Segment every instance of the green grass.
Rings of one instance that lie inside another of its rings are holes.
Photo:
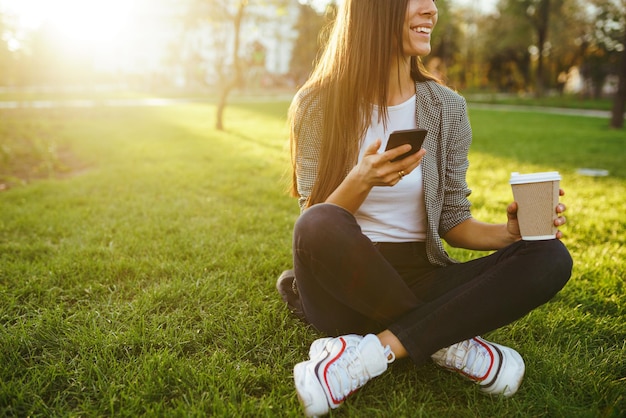
[[[48,88],[26,87],[3,90],[0,85],[0,105],[4,102],[21,102],[26,105],[32,102],[47,102],[64,104],[78,102],[92,102],[99,104],[113,100],[134,100],[160,98],[213,102],[217,102],[217,93],[215,89],[199,87],[185,89],[179,88],[139,88],[131,90],[112,87],[74,87],[52,86]],[[231,92],[229,103],[257,97],[269,97],[293,95],[296,91],[286,88],[258,89],[243,89]]]
[[[124,100],[162,98],[212,102],[216,102],[216,92],[210,89],[182,89],[170,88],[142,89],[129,90],[110,88],[85,87],[65,88],[59,86],[46,89],[42,88],[23,87],[6,90],[0,90],[0,102],[43,102],[64,103],[78,101],[101,103],[111,100]],[[487,90],[470,90],[461,91],[469,102],[508,105],[551,107],[575,109],[610,111],[613,106],[613,97],[596,98],[584,97],[578,94],[552,94],[539,98],[531,94],[504,93]],[[258,97],[294,95],[294,91],[289,89],[274,88],[276,89],[245,89],[233,91],[230,97],[232,102]]]
[[[494,92],[467,92],[465,95],[470,102],[510,105],[550,107],[610,111],[613,106],[613,98],[600,98],[596,99],[574,94],[553,95],[549,95],[539,98],[535,97],[531,94],[510,94]]]
[[[291,317],[274,290],[275,277],[291,265],[291,228],[298,214],[297,203],[285,195],[287,158],[285,117],[287,102],[238,104],[226,110],[228,132],[213,131],[214,107],[206,103],[157,108],[121,108],[22,110],[1,111],[0,119],[11,133],[0,137],[1,145],[17,147],[25,137],[72,152],[63,166],[79,170],[55,169],[22,182],[7,176],[0,179],[11,188],[0,193],[0,415],[31,416],[301,416],[291,377],[293,365],[306,357],[310,342],[320,335]],[[624,282],[626,267],[624,204],[626,180],[624,133],[607,129],[607,121],[590,118],[471,110],[475,135],[469,176],[476,218],[503,222],[505,206],[512,198],[507,181],[511,171],[559,170],[563,175],[568,221],[564,241],[573,253],[575,264],[572,280],[554,300],[513,324],[488,334],[490,339],[515,347],[526,360],[527,374],[519,393],[509,400],[482,397],[471,384],[432,365],[417,368],[407,361],[396,362],[388,372],[367,385],[331,416],[420,417],[528,416],[617,417],[626,412],[626,300]],[[580,167],[609,169],[611,176],[599,178],[583,177],[575,172]],[[464,260],[481,254],[452,249],[455,256]]]

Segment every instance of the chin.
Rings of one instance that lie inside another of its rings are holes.
[[[407,56],[425,57],[431,53],[431,49],[430,48],[428,49],[423,49],[411,51],[407,51]]]

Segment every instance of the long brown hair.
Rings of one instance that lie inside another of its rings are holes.
[[[383,122],[387,117],[388,83],[393,59],[401,59],[403,48],[403,30],[408,0],[344,0],[340,7],[324,49],[310,77],[300,91],[316,96],[322,110],[321,119],[322,146],[318,164],[318,175],[306,206],[322,202],[336,189],[357,161],[360,142],[371,120],[374,104],[378,107]],[[292,161],[292,195],[299,196],[297,189],[296,168],[299,133],[294,124],[295,116],[299,109],[300,104],[297,100],[292,103],[289,113],[291,128],[290,138]],[[427,73],[418,57],[411,57],[411,76],[416,81],[437,80]]]

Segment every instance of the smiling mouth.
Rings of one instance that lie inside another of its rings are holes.
[[[417,27],[412,27],[411,30],[417,33],[427,34],[431,34],[432,30],[433,29],[428,27],[422,26],[415,26]]]

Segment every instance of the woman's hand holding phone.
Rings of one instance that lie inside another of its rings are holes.
[[[378,153],[382,142],[380,139],[371,144],[365,151],[363,159],[355,168],[356,174],[364,180],[370,187],[377,186],[393,186],[399,182],[403,177],[413,171],[420,163],[426,151],[420,148],[425,138],[426,131],[422,129],[415,130],[395,132],[391,134],[385,152]]]
[[[351,170],[338,187],[329,197],[326,202],[335,204],[344,208],[352,213],[356,212],[374,186],[393,186],[400,182],[404,176],[410,173],[419,166],[426,151],[417,147],[415,153],[413,147],[407,143],[392,148],[384,152],[378,153],[382,143],[381,139],[377,139],[365,149],[363,157],[359,163]],[[409,153],[407,157],[401,159],[397,158]]]

